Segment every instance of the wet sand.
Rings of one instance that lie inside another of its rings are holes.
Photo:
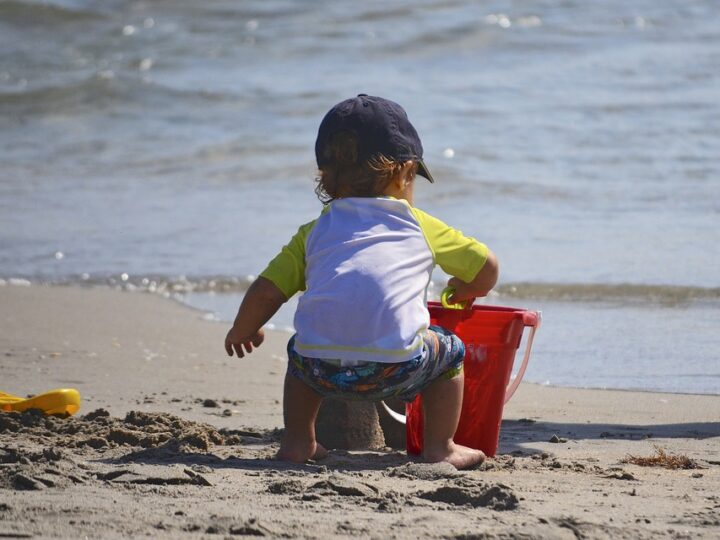
[[[319,538],[351,537],[372,538],[716,538],[720,531],[720,397],[557,388],[523,384],[505,410],[499,455],[474,471],[456,472],[450,466],[412,463],[401,450],[333,451],[328,459],[303,465],[289,465],[271,460],[278,444],[287,334],[270,333],[262,349],[242,360],[225,356],[222,344],[227,325],[204,320],[202,314],[157,296],[100,289],[0,286],[0,390],[25,396],[58,387],[77,387],[84,400],[77,416],[63,420],[35,414],[0,414],[0,537],[223,537],[248,536]],[[690,458],[689,468],[644,467],[627,461],[629,457],[656,457],[659,450]]]

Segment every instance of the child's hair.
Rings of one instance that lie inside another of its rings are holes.
[[[374,197],[382,194],[390,183],[401,171],[403,164],[381,154],[377,155],[366,161],[358,162],[358,143],[357,138],[352,132],[342,131],[333,135],[323,151],[323,156],[328,164],[320,168],[316,182],[315,193],[324,205],[336,199],[350,197]],[[417,163],[411,173],[414,177],[417,170]]]

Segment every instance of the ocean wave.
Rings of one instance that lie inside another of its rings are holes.
[[[92,276],[85,274],[54,280],[47,280],[36,282],[51,285],[68,285],[105,286],[131,291],[139,290],[166,295],[196,293],[244,293],[254,281],[255,276],[227,277],[190,277],[180,276],[174,277],[157,275],[131,276],[124,273],[115,275],[103,276]]]
[[[35,114],[40,115],[55,111],[69,112],[86,106],[91,113],[113,104],[128,103],[179,103],[190,101],[205,103],[217,103],[235,98],[228,94],[203,90],[180,90],[145,80],[135,75],[118,75],[110,70],[104,70],[80,80],[69,81],[65,84],[25,89],[21,91],[0,92],[0,110],[10,113]]]
[[[179,300],[183,299],[186,295],[195,293],[206,294],[240,294],[245,292],[254,280],[255,276],[206,278],[195,278],[189,279],[184,276],[172,277],[153,275],[132,277],[124,273],[115,275],[101,276],[92,276],[85,274],[55,279],[30,279],[23,277],[0,277],[0,286],[78,286],[91,288],[100,287],[108,287],[113,289],[131,292],[145,292]]]
[[[668,285],[589,283],[563,283],[519,282],[500,285],[488,296],[488,303],[496,303],[505,299],[513,299],[578,302],[588,303],[617,301],[644,304],[659,304],[669,307],[688,304],[697,301],[720,301],[720,287],[708,287]],[[132,276],[123,273],[103,276],[92,276],[85,274],[52,280],[17,277],[0,278],[0,285],[60,285],[106,286],[131,291],[144,291],[167,295],[182,295],[192,293],[231,294],[243,294],[256,278],[252,275],[234,277],[220,276],[198,277],[150,275]],[[428,290],[428,298],[437,300],[444,286],[444,281],[431,281]]]
[[[495,290],[501,297],[558,301],[602,302],[609,301],[629,301],[641,303],[662,304],[670,306],[683,304],[700,300],[720,301],[720,287],[706,287],[671,285],[658,285],[623,283],[619,284],[597,283],[543,283],[521,282],[501,285]]]
[[[0,3],[0,21],[15,25],[30,26],[54,24],[64,24],[72,22],[79,22],[106,18],[105,15],[87,8],[74,8],[45,1],[41,2],[36,2],[13,0],[6,0]]]
[[[16,111],[29,113],[33,112],[41,114],[57,109],[63,109],[91,102],[98,105],[98,99],[110,91],[113,83],[109,74],[100,74],[84,80],[70,82],[64,85],[48,86],[19,91],[0,93],[0,110],[12,108]]]

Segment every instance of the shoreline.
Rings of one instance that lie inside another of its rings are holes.
[[[498,455],[476,470],[457,473],[436,465],[413,464],[398,450],[332,451],[328,459],[297,467],[272,460],[282,422],[281,404],[287,334],[270,330],[262,347],[245,359],[227,358],[222,346],[227,324],[205,320],[200,312],[153,294],[124,294],[109,288],[37,287],[0,287],[0,391],[23,395],[65,386],[79,389],[83,399],[81,411],[66,422],[0,415],[0,532],[1,536],[201,537],[218,534],[252,534],[273,537],[450,538],[527,536],[533,538],[617,537],[634,538],[714,538],[720,529],[720,396],[557,387],[523,383],[505,409]],[[660,451],[689,458],[698,469],[671,469],[627,463],[629,455],[648,459]]]
[[[182,296],[189,294],[215,294],[210,291],[204,291],[197,293],[193,291],[176,293],[153,291],[137,287],[129,289],[120,284],[114,284],[103,282],[97,283],[75,282],[34,282],[24,279],[7,278],[0,280],[0,292],[5,288],[57,289],[65,289],[87,291],[103,290],[132,295],[145,295],[173,303],[181,308],[194,312],[207,322],[230,326],[232,321],[217,317],[212,310],[191,303]],[[720,396],[720,385],[717,392],[670,391],[639,388],[620,388],[592,386],[564,385],[531,381],[524,378],[522,384],[551,388],[599,391],[661,394],[695,396]],[[280,335],[286,336],[286,342],[294,331],[288,327],[279,327],[274,324],[269,324],[265,326],[266,331]],[[515,359],[517,363],[525,343],[525,335],[523,341]],[[704,288],[708,290],[716,290],[716,288]],[[18,280],[23,283],[11,283]],[[696,287],[685,287],[690,289]]]

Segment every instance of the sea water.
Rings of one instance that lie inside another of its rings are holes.
[[[719,5],[714,1],[490,2],[450,1],[348,2],[247,1],[7,0],[0,5],[0,283],[82,283],[145,290],[173,296],[230,321],[246,287],[301,224],[317,217],[321,207],[314,195],[314,139],[321,116],[336,102],[361,92],[395,99],[405,107],[423,139],[426,161],[438,183],[416,180],[416,205],[488,244],[499,256],[502,274],[498,289],[486,302],[543,310],[543,321],[526,379],[551,384],[720,394],[720,48]],[[292,302],[272,321],[276,327],[292,329]],[[436,298],[447,277],[437,271],[429,295]]]

